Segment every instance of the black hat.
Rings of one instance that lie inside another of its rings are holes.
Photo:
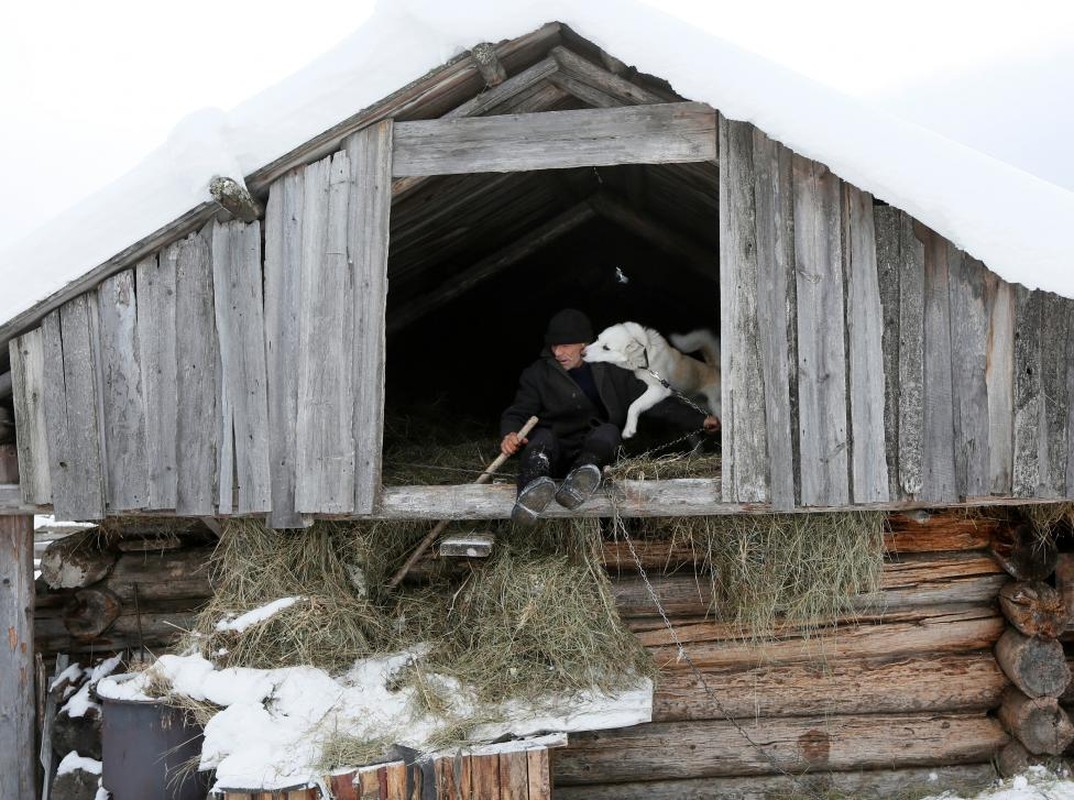
[[[579,310],[567,308],[560,311],[553,316],[549,322],[545,336],[545,345],[550,346],[563,344],[590,343],[593,339],[593,331],[591,323],[587,315]]]

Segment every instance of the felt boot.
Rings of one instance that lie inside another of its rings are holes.
[[[555,495],[555,499],[562,507],[573,510],[581,505],[592,496],[601,483],[602,475],[601,468],[591,462],[576,467],[570,471]]]
[[[516,524],[529,527],[535,524],[541,512],[547,507],[556,491],[555,481],[546,476],[542,476],[530,481],[519,493],[511,513],[511,520]]]

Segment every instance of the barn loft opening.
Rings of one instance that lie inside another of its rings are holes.
[[[388,277],[385,451],[403,438],[427,436],[444,443],[454,436],[482,438],[489,447],[498,439],[498,417],[514,396],[520,371],[539,354],[547,318],[563,307],[577,307],[589,313],[597,330],[629,319],[667,334],[703,327],[719,332],[718,175],[715,162],[684,164],[627,165],[434,178],[418,192],[393,203]],[[635,449],[655,444],[670,434],[654,422],[640,432]],[[392,465],[385,460],[385,483],[392,483]],[[444,476],[443,482],[469,482],[465,476]]]

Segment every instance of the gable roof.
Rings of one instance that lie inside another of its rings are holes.
[[[880,112],[649,7],[621,0],[597,0],[584,4],[523,0],[506,8],[485,0],[443,6],[430,0],[405,0],[383,5],[357,32],[305,69],[227,113],[210,110],[193,115],[179,125],[167,143],[134,170],[0,256],[0,267],[7,289],[0,301],[0,324],[9,321],[131,245],[193,210],[206,206],[208,181],[215,175],[251,176],[296,148],[482,41],[498,41],[521,36],[556,18],[619,59],[668,81],[678,95],[711,104],[729,118],[749,121],[796,152],[826,164],[841,177],[921,220],[1009,281],[1074,297],[1074,244],[1064,230],[1074,216],[1074,194],[908,122]]]

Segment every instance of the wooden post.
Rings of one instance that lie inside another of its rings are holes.
[[[6,634],[0,646],[0,798],[31,798],[36,796],[34,746],[35,709],[33,612],[34,598],[33,569],[33,516],[7,516],[0,518],[0,614],[4,615],[0,623]],[[15,445],[1,445],[0,450],[0,483],[15,483],[19,480]]]

